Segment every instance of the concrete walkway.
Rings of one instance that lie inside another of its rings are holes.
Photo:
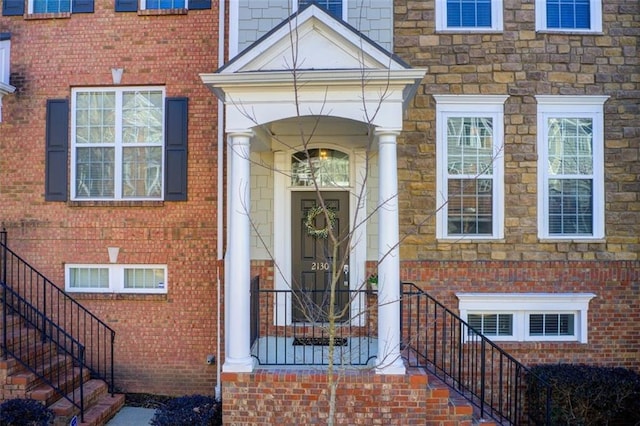
[[[155,413],[155,409],[135,407],[130,407],[124,406],[105,426],[148,426]]]

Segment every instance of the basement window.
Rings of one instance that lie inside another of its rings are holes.
[[[478,332],[495,341],[571,341],[587,343],[588,325],[588,303],[596,294],[589,293],[458,293],[460,316],[471,327],[462,334],[466,341],[473,341]]]
[[[144,265],[94,264],[70,264],[65,266],[65,289],[69,292],[114,293],[130,293],[167,294],[167,265]]]

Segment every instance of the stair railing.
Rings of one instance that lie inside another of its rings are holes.
[[[481,417],[489,417],[501,424],[518,425],[551,425],[551,387],[545,381],[534,375],[530,370],[424,291],[412,283],[403,283],[401,314],[403,342],[408,364],[413,367],[426,368],[478,408]]]
[[[8,347],[7,314],[15,313],[24,319],[38,331],[41,341],[49,342],[64,349],[64,353],[70,354],[76,366],[88,369],[91,377],[106,381],[110,394],[115,394],[114,379],[114,349],[115,331],[7,247],[7,233],[3,229],[0,233],[0,254],[2,258],[0,262],[3,289],[4,321],[3,355],[5,355]],[[32,361],[27,358],[19,361],[27,364]],[[76,343],[84,349],[74,347]]]

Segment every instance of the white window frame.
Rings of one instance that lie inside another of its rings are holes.
[[[72,89],[71,106],[71,135],[70,162],[71,176],[70,181],[71,201],[88,201],[164,201],[165,176],[166,172],[165,157],[165,139],[166,101],[166,94],[164,86],[122,86],[120,87],[84,87]],[[163,116],[162,121],[162,134],[161,155],[160,192],[160,197],[122,197],[122,182],[122,158],[123,144],[121,140],[122,130],[122,93],[127,92],[134,92],[139,90],[144,91],[162,91]],[[76,145],[76,122],[77,94],[88,92],[113,92],[117,93],[115,124],[116,142],[113,146],[115,150],[114,161],[114,196],[110,198],[102,197],[78,197],[76,192],[77,164],[77,147],[85,148],[89,145]]]
[[[538,175],[538,237],[542,240],[548,239],[559,240],[599,240],[605,238],[604,155],[604,104],[609,96],[577,96],[555,95],[536,95],[537,105],[537,141],[538,163],[537,169]],[[593,222],[592,235],[571,234],[565,235],[550,235],[548,218],[549,206],[548,181],[550,177],[548,171],[548,146],[547,142],[548,126],[548,119],[553,117],[564,118],[588,118],[592,120],[593,138],[592,142],[593,170],[593,195]]]
[[[502,239],[504,235],[504,104],[508,96],[504,95],[433,95],[436,102],[436,124],[437,176],[436,191],[437,195],[436,232],[438,239],[457,240],[475,240]],[[448,174],[447,143],[447,117],[491,117],[493,121],[493,147],[494,151],[492,164],[493,168],[493,210],[492,235],[448,235],[448,218],[447,195]]]
[[[513,314],[512,336],[487,336],[491,341],[533,342],[538,341],[588,343],[588,310],[590,300],[597,296],[592,293],[455,293],[459,300],[459,307],[460,317],[467,322],[469,314]],[[531,336],[529,328],[530,322],[529,317],[533,314],[574,314],[574,335],[558,336]],[[463,337],[464,341],[474,341],[473,337],[464,332]]]
[[[72,293],[119,293],[142,294],[167,294],[168,286],[167,280],[168,276],[167,265],[161,264],[67,264],[65,267],[65,291]],[[126,269],[162,269],[164,273],[163,287],[153,288],[124,288],[124,273]],[[109,287],[105,288],[79,288],[70,286],[71,270],[76,268],[103,269],[108,269],[109,281]]]
[[[341,0],[342,2],[342,18],[341,16],[342,21],[348,22],[348,4],[349,0]],[[294,13],[298,11],[299,7],[300,0],[296,0],[292,2],[292,12]]]
[[[186,2],[185,3],[184,7],[180,8],[165,8],[151,9],[147,9],[146,2],[147,4],[147,0],[141,0],[140,3],[140,10],[163,10],[180,9],[178,10],[188,9],[188,0],[183,0]]]
[[[447,21],[447,0],[436,0],[435,9],[436,31],[441,32],[503,32],[503,0],[491,0],[491,27],[449,27]]]
[[[602,0],[590,0],[590,18],[591,28],[587,29],[565,28],[549,28],[547,25],[547,5],[546,7],[547,0],[535,0],[536,31],[541,32],[559,32],[582,33],[598,33],[602,32]]]
[[[27,5],[28,9],[28,13],[29,15],[34,14],[39,14],[43,12],[40,12],[34,12],[34,6],[35,0],[28,0]],[[68,11],[50,12],[44,12],[45,13],[73,13],[73,0],[71,0],[69,5],[69,9]]]

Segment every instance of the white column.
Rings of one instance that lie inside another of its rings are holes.
[[[230,133],[230,177],[228,186],[230,207],[228,223],[229,228],[228,255],[228,268],[226,288],[228,294],[227,303],[225,307],[225,316],[229,331],[227,342],[225,361],[222,368],[224,372],[249,372],[253,371],[254,362],[251,356],[250,339],[250,224],[249,216],[250,212],[250,139],[253,134],[249,131]]]
[[[378,236],[379,240],[378,288],[378,342],[377,373],[384,374],[405,374],[406,370],[400,354],[400,283],[399,240],[399,227],[397,177],[397,156],[396,147],[398,130],[381,129],[377,128],[375,133],[378,138],[379,154],[379,185]]]

